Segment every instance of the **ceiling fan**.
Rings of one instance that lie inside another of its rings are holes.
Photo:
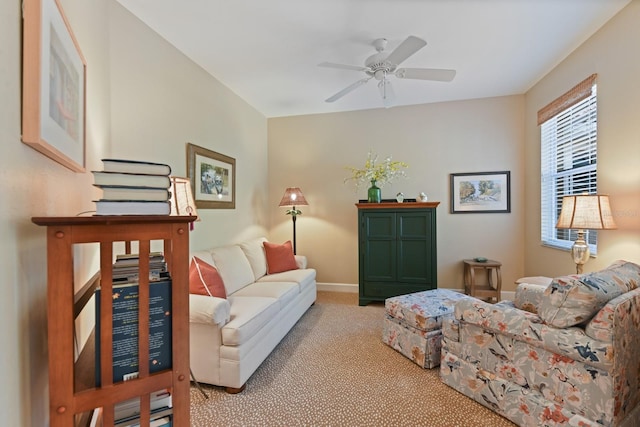
[[[326,99],[325,102],[334,102],[366,83],[373,78],[379,81],[378,86],[384,107],[389,107],[393,104],[395,97],[391,83],[388,79],[388,75],[394,75],[398,78],[450,82],[455,76],[456,70],[421,68],[396,68],[400,64],[427,44],[424,40],[414,36],[410,36],[388,54],[385,50],[388,41],[383,38],[376,39],[372,43],[377,52],[366,59],[364,67],[325,62],[317,64],[322,67],[343,69],[364,72],[367,76],[359,80]]]

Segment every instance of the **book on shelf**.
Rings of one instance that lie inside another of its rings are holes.
[[[121,422],[132,421],[139,419],[140,413],[140,397],[136,397],[125,401],[119,402],[114,405],[114,420],[116,421],[116,425]],[[152,418],[160,417],[166,414],[166,410],[172,407],[172,400],[170,392],[167,390],[160,390],[150,394],[150,411]]]
[[[125,284],[112,283],[112,331],[113,383],[137,378],[139,374],[138,369],[138,283],[123,283]],[[167,277],[157,281],[149,282],[149,369],[150,373],[172,368],[171,309],[171,279]],[[96,288],[95,295],[96,327],[95,340],[95,364],[96,386],[100,387],[101,381],[101,342],[100,338],[101,318],[100,308],[101,288]]]
[[[128,200],[151,201],[165,201],[171,199],[171,192],[165,188],[141,187],[115,186],[107,185],[95,185],[103,191],[103,195],[102,199],[109,200]]]
[[[139,273],[139,254],[118,254],[112,269],[112,278],[114,283],[133,282],[138,281]],[[155,281],[169,277],[167,265],[162,252],[149,252],[149,281]]]
[[[94,178],[94,185],[99,186],[116,186],[143,187],[162,188],[169,189],[171,182],[169,175],[147,174],[126,173],[103,171],[92,171]]]
[[[169,409],[168,413],[163,412],[158,414],[151,414],[150,422],[149,427],[172,427],[172,415]],[[140,427],[140,421],[139,417],[133,419],[114,423],[114,427]]]
[[[96,201],[96,215],[169,215],[171,211],[171,206],[169,201],[149,201],[127,200],[109,200],[101,199]]]
[[[131,268],[139,268],[139,258],[138,254],[126,254],[126,256],[122,256],[118,255],[114,264],[113,265],[113,271]],[[162,268],[166,268],[166,262],[162,253],[163,252],[150,252],[149,257],[149,263],[150,269]]]
[[[137,282],[139,279],[139,272],[137,268],[128,268],[122,270],[114,271],[112,274],[112,279],[114,284],[124,284],[133,282]],[[166,268],[160,269],[154,269],[149,271],[149,281],[158,281],[166,279],[170,277],[169,273]]]
[[[129,253],[125,254],[116,254],[116,262],[114,263],[114,267],[120,265],[124,265],[124,263],[130,263],[133,265],[138,265],[140,256],[138,253]],[[149,254],[150,262],[152,262],[159,259],[164,261],[164,255],[162,251],[150,251]]]
[[[170,175],[171,171],[171,167],[167,164],[143,161],[107,158],[108,159],[102,159],[104,171],[112,172],[145,174],[164,175]]]
[[[150,426],[159,427],[170,427],[172,423],[173,408],[171,395],[168,390],[155,392],[150,394]],[[114,427],[140,427],[140,397],[136,397],[125,401],[119,402],[114,405]],[[103,427],[103,407],[93,409],[89,423],[89,427]]]

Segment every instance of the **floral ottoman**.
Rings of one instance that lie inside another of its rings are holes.
[[[385,299],[385,317],[383,323],[382,341],[402,354],[423,368],[433,368],[440,365],[441,340],[442,336],[441,328],[443,316],[453,316],[453,308],[456,301],[469,297],[461,293],[445,289],[437,289],[393,297]]]

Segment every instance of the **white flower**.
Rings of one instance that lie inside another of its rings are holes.
[[[368,185],[374,181],[379,188],[399,177],[407,177],[406,173],[403,169],[408,167],[408,163],[397,161],[392,161],[391,155],[382,162],[377,165],[378,156],[370,151],[369,152],[363,169],[348,166],[345,168],[351,172],[351,176],[345,179],[345,182],[349,180],[354,180],[357,187],[361,185]]]

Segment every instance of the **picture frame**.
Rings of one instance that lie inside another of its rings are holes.
[[[196,207],[202,209],[235,209],[235,170],[236,162],[233,158],[187,142],[186,146],[187,156],[187,172],[191,185]]]
[[[511,209],[510,202],[510,171],[498,171],[494,172],[458,173],[450,173],[450,213],[454,214],[463,213],[510,213]]]
[[[24,0],[22,118],[22,141],[33,148],[71,170],[77,172],[85,172],[86,122],[86,63],[69,23],[58,0]]]

